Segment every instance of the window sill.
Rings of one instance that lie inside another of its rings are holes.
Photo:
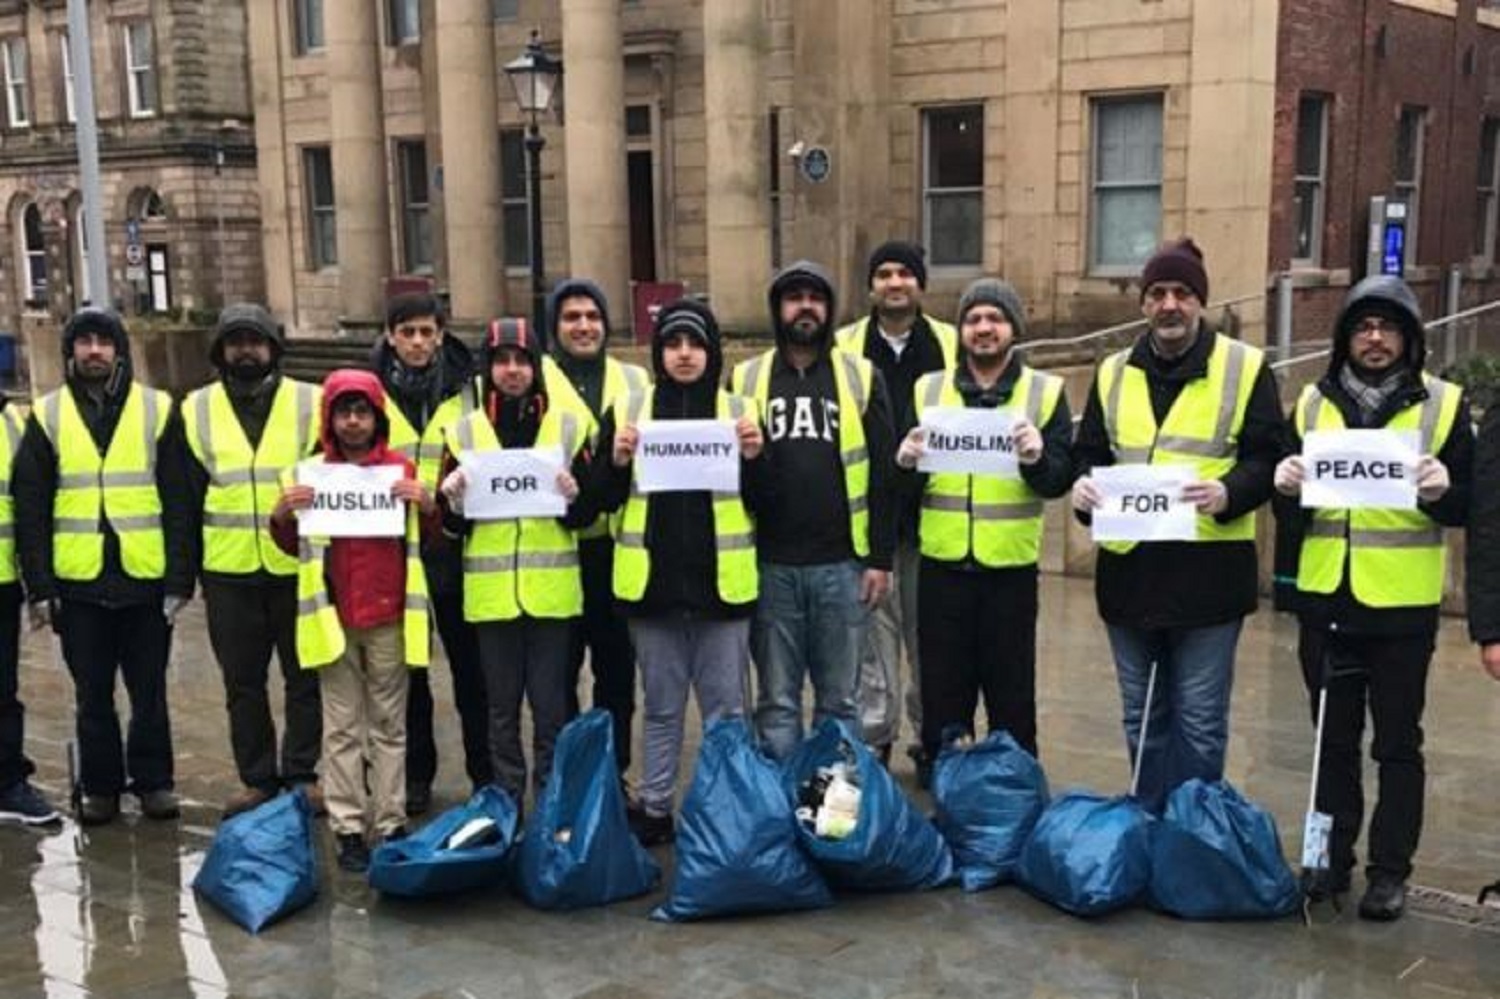
[[[504,272],[506,277],[512,279],[531,277],[530,264],[524,265],[506,265]]]
[[[1459,4],[1456,0],[1391,0],[1394,5],[1410,8],[1446,17],[1456,18]]]
[[[150,120],[158,117],[158,112],[154,110],[143,110],[131,109],[129,117],[133,120]]]
[[[1427,283],[1439,281],[1444,276],[1444,270],[1441,266],[1427,265],[1414,265],[1406,268],[1403,278],[1407,283]]]
[[[1352,275],[1348,268],[1326,269],[1315,265],[1294,263],[1288,271],[1294,289],[1332,287],[1348,287],[1352,282]]]

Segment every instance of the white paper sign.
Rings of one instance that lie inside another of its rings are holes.
[[[567,503],[557,487],[556,480],[564,462],[561,449],[556,447],[523,449],[503,449],[460,454],[460,463],[469,478],[463,501],[464,517],[478,521],[504,520],[531,517],[560,517],[566,513]]]
[[[313,506],[298,513],[298,535],[320,537],[401,537],[405,535],[406,503],[392,495],[392,485],[403,477],[403,468],[397,465],[364,466],[316,461],[304,461],[297,466],[296,479],[298,483],[312,486],[315,491]]]
[[[1377,429],[1309,431],[1303,441],[1303,454],[1306,476],[1302,490],[1302,506],[1312,508],[1416,509],[1415,469],[1419,456],[1420,438],[1416,431]]]
[[[740,451],[734,423],[718,420],[662,420],[644,423],[639,426],[640,437],[634,459],[637,484],[642,493],[706,490],[739,493]]]
[[[921,423],[926,433],[925,450],[917,465],[919,471],[993,475],[1005,478],[1018,478],[1018,462],[1012,437],[1015,418],[1009,411],[987,408],[937,407],[924,412]]]
[[[1171,541],[1194,540],[1197,536],[1196,508],[1180,498],[1183,488],[1197,477],[1191,466],[1126,464],[1095,468],[1090,474],[1102,494],[1103,504],[1092,514],[1092,536],[1095,541]]]

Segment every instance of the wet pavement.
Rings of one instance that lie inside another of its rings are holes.
[[[382,899],[325,861],[323,892],[313,906],[254,938],[196,899],[189,886],[215,829],[220,803],[235,787],[220,684],[197,605],[185,612],[176,643],[170,688],[184,817],[180,822],[150,822],[132,814],[102,830],[0,828],[0,999],[283,997],[424,999],[710,997],[1068,997],[1296,999],[1405,996],[1439,998],[1500,996],[1500,910],[1485,912],[1443,904],[1500,876],[1499,687],[1484,676],[1457,620],[1445,622],[1432,674],[1427,715],[1429,790],[1427,824],[1414,882],[1433,889],[1403,921],[1381,926],[1324,910],[1311,928],[1293,920],[1271,924],[1189,924],[1139,910],[1088,923],[1062,914],[1009,887],[971,896],[953,889],[917,895],[846,897],[824,912],[675,926],[646,920],[659,895],[571,915],[538,913],[502,893],[423,904]],[[1087,580],[1046,577],[1038,667],[1042,756],[1054,791],[1077,785],[1115,791],[1127,781],[1114,678]],[[1299,845],[1312,736],[1296,661],[1294,620],[1263,611],[1249,622],[1239,651],[1229,777],[1278,816],[1288,851]],[[63,803],[73,695],[53,642],[31,635],[20,680],[29,711],[28,749],[40,767],[37,783]],[[446,672],[433,671],[442,738],[437,807],[461,800],[466,790]],[[910,764],[902,758],[897,773],[913,788]]]

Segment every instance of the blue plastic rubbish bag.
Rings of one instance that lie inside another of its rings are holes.
[[[1228,782],[1205,782],[1194,778],[1170,793],[1163,818],[1153,833],[1151,899],[1160,909],[1186,919],[1216,920],[1277,918],[1295,911],[1301,899],[1298,883],[1284,858],[1276,823],[1269,813],[1242,797]]]
[[[683,802],[676,834],[676,867],[671,895],[652,915],[659,920],[682,921],[723,915],[821,908],[832,904],[832,893],[798,844],[796,818],[783,790],[779,771],[756,747],[747,723],[738,718],[716,721],[705,734],[692,784]]]
[[[294,793],[280,795],[254,809],[229,818],[220,825],[203,864],[193,882],[196,891],[251,934],[310,903],[318,892],[319,876],[312,811],[301,788]]]
[[[466,804],[446,811],[411,836],[382,844],[373,853],[368,875],[370,885],[382,893],[411,897],[446,895],[495,884],[503,879],[518,826],[517,808],[506,792],[495,785],[480,789]],[[455,835],[471,839],[467,845],[449,845]]]
[[[1064,910],[1080,916],[1094,916],[1131,906],[1144,896],[1151,878],[1151,827],[1154,820],[1135,799],[1127,796],[1109,798],[1087,791],[1073,791],[1054,800],[1042,814],[1023,850],[1015,879],[1034,894]]]
[[[615,759],[612,722],[609,713],[595,708],[568,724],[560,733],[549,778],[532,822],[527,825],[516,850],[515,884],[525,900],[538,908],[560,910],[602,905],[648,892],[660,881],[661,869],[631,834]]]
[[[1050,798],[1041,764],[1006,732],[996,731],[969,747],[948,742],[936,761],[931,789],[936,807],[934,822],[952,850],[964,891],[981,891],[1011,879],[1023,848]]]
[[[797,829],[801,844],[833,887],[865,891],[925,890],[951,882],[955,870],[951,850],[931,822],[910,803],[895,781],[846,723],[827,717],[786,762],[782,779],[790,800],[795,805],[801,785],[823,767],[853,759],[860,795],[857,822],[846,837],[839,839],[818,836],[799,820]]]

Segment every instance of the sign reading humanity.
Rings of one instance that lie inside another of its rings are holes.
[[[637,486],[642,493],[681,491],[708,491],[734,493],[739,491],[740,452],[734,424],[728,421],[710,420],[666,420],[645,422],[639,426],[640,437],[634,460]]]
[[[405,502],[392,495],[392,487],[403,476],[403,469],[396,465],[361,466],[342,463],[331,464],[320,461],[307,461],[297,465],[296,482],[314,487],[313,505],[298,514],[299,535],[307,537],[402,537],[405,532]]]

